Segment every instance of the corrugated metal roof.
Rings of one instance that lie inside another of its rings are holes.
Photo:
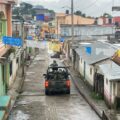
[[[119,66],[112,61],[109,62],[101,65],[98,65],[100,69],[100,72],[101,70],[103,74],[110,80],[119,80],[120,82],[120,66]]]
[[[115,53],[116,49],[117,48],[114,48],[107,43],[106,45],[106,43],[95,41],[97,42],[95,42],[91,44],[86,45],[88,44],[84,45],[86,44],[82,45],[80,45],[78,49],[77,47],[75,50],[78,54],[79,56],[80,54],[80,58],[81,57],[89,64],[94,64],[98,62],[111,57]],[[86,51],[86,47],[91,47],[91,54],[88,54]]]

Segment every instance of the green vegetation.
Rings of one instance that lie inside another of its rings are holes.
[[[30,15],[34,16],[35,12],[35,10],[34,10],[32,5],[24,2],[23,1],[20,5],[20,7],[16,7],[16,5],[13,9],[13,15],[20,16],[25,15],[28,14],[26,15]]]
[[[81,10],[80,12],[79,10],[74,13],[74,14],[79,16],[86,17],[86,14],[81,12]]]
[[[103,98],[103,96],[98,93],[92,92],[91,95],[91,97],[97,100],[102,100]]]

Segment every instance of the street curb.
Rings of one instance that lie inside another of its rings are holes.
[[[88,97],[81,91],[79,87],[75,81],[73,76],[71,75],[73,74],[70,74],[72,78],[72,80],[74,83],[78,91],[87,102],[90,106],[97,114],[102,120],[102,114],[101,113],[96,107],[89,99],[90,98],[86,98]]]
[[[73,75],[70,73],[73,83],[74,81],[75,87],[76,87],[78,91],[87,102],[90,106],[96,113],[99,117],[100,118],[102,119],[102,114],[96,107],[92,102],[93,101],[90,101],[88,97],[82,92],[77,84],[74,79]],[[63,62],[65,66],[67,66],[65,62]],[[71,71],[70,68],[69,70]]]
[[[26,75],[25,72],[23,77],[21,77],[21,80],[20,85],[17,90],[20,92],[22,89]],[[11,108],[9,114],[10,115],[13,108],[16,102],[16,101],[20,94],[18,94],[13,101],[13,105],[12,103]],[[29,65],[29,67],[32,63],[34,59],[32,60],[31,61]],[[34,56],[34,58],[35,58],[35,57]],[[26,69],[27,71],[27,68]]]
[[[19,96],[19,94],[18,94],[13,101],[13,105],[12,103],[11,108],[9,114],[9,116],[15,104],[17,99]],[[18,91],[20,91],[22,87],[24,82],[25,76],[21,78],[22,80],[18,89]]]

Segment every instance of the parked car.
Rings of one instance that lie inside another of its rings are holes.
[[[44,74],[45,80],[45,94],[47,95],[58,92],[65,92],[66,94],[70,94],[70,79],[67,67],[48,67],[47,72],[48,73]]]

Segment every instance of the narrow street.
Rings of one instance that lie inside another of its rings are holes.
[[[71,94],[69,95],[56,95],[46,96],[44,93],[44,79],[43,74],[45,73],[48,66],[51,61],[52,61],[49,55],[47,44],[46,46],[45,49],[40,49],[39,55],[36,56],[32,63],[29,67],[26,72],[26,76],[25,81],[23,86],[22,91],[20,95],[15,104],[10,117],[9,119],[12,120],[101,120],[91,108],[77,91],[71,80]]]

